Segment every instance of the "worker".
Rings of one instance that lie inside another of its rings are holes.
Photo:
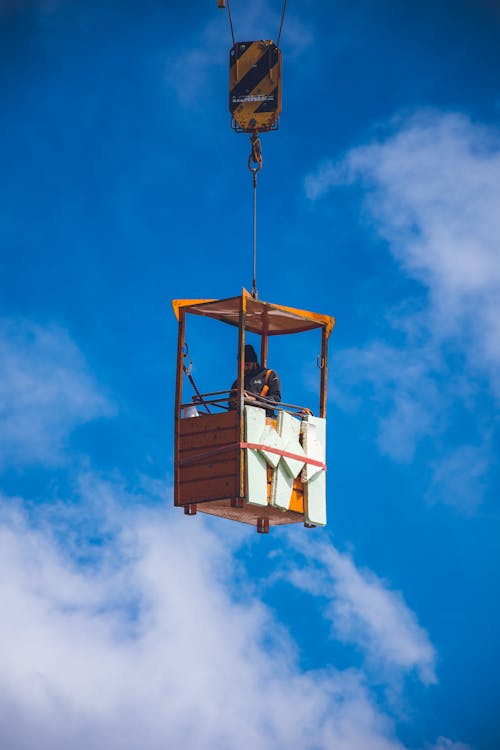
[[[281,388],[279,376],[275,371],[261,366],[256,353],[252,345],[247,344],[245,347],[245,360],[244,391],[245,399],[251,401],[255,400],[257,405],[262,405],[258,402],[263,402],[281,403]],[[229,409],[237,409],[238,405],[235,397],[237,390],[237,379],[231,387],[231,397],[229,401]],[[276,416],[274,409],[266,409],[267,416],[272,417]]]

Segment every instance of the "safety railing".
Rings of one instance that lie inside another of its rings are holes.
[[[201,394],[196,394],[192,396],[191,402],[181,404],[181,418],[207,415],[215,412],[237,410],[238,406],[236,397],[233,390],[225,390]],[[281,402],[275,402],[255,394],[244,392],[244,404],[249,405],[256,406],[264,408],[268,411],[284,411],[294,416],[301,418],[306,414],[313,415],[313,412],[307,407]]]

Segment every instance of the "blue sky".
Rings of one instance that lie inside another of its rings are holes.
[[[0,735],[3,748],[178,748],[291,747],[300,750],[496,750],[499,745],[499,533],[500,261],[500,8],[493,0],[444,2],[289,2],[281,44],[284,60],[283,112],[279,132],[263,135],[264,168],[259,178],[258,286],[261,299],[335,315],[337,323],[331,342],[328,418],[328,526],[325,530],[275,529],[266,537],[247,527],[199,515],[189,519],[172,507],[173,397],[177,330],[170,299],[228,297],[251,285],[251,181],[246,167],[248,139],[231,131],[227,106],[227,59],[231,42],[226,14],[214,2],[6,1],[0,3],[0,581]],[[202,390],[227,387],[235,377],[235,333],[196,321],[188,332],[195,376]],[[317,340],[306,336],[298,342],[272,342],[270,356],[282,379],[284,394],[315,405]],[[236,38],[276,38],[281,7],[275,0],[232,1]]]

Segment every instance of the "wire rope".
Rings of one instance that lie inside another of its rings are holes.
[[[232,19],[231,11],[230,6],[230,0],[227,0],[227,5],[229,22],[233,46],[235,45],[235,38]]]
[[[284,0],[282,10],[280,23],[278,35],[276,45],[279,47],[280,42],[282,33],[285,15],[287,3],[287,0]],[[233,24],[230,4],[230,0],[227,0],[227,6],[229,23],[233,46],[235,45],[235,37]]]
[[[276,44],[277,47],[279,47],[282,32],[285,15],[287,0],[284,0],[281,18],[280,26]]]
[[[253,181],[253,270],[252,293],[252,297],[258,299],[256,276],[257,254],[257,173],[261,170],[263,163],[261,144],[258,132],[256,130],[250,138],[251,144],[251,152],[248,158],[248,170],[252,173]]]
[[[258,298],[256,277],[257,265],[257,174],[262,167],[262,155],[260,142],[257,129],[251,138],[252,146],[252,150],[248,162],[248,168],[252,172],[253,182],[253,266],[252,297]],[[283,0],[282,10],[279,29],[276,46],[279,47],[283,28],[287,4],[287,0]],[[228,16],[233,47],[236,45],[232,16],[231,11],[230,0],[227,0],[227,4]]]
[[[256,300],[258,296],[256,276],[257,272],[256,263],[257,265],[257,174],[256,170],[253,174],[253,270],[252,293],[252,297]]]

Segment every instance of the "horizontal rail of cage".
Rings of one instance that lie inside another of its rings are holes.
[[[192,398],[195,399],[200,399],[198,398],[206,399],[210,397],[210,398],[216,396],[223,395],[225,394],[228,398],[231,393],[231,389],[226,389],[221,391],[209,392],[204,394],[200,394],[199,396],[195,394]]]
[[[296,416],[304,416],[305,414],[312,415],[313,413],[309,408],[298,405],[285,403],[286,402],[274,402],[260,396],[252,394],[251,398],[244,398],[245,404],[258,406],[263,408],[287,412]]]
[[[235,395],[231,396],[232,390],[224,390],[197,395],[193,395],[191,402],[184,403],[180,405],[181,413],[198,406],[202,406],[206,408],[212,406],[224,411],[234,410],[238,407],[230,404],[231,400],[235,401]],[[254,394],[248,395],[245,391],[244,404],[256,406],[270,410],[284,411],[298,417],[302,417],[306,414],[313,415],[312,410],[307,407],[283,402],[275,402]],[[197,416],[203,416],[202,412]],[[219,396],[221,398],[213,398]]]

